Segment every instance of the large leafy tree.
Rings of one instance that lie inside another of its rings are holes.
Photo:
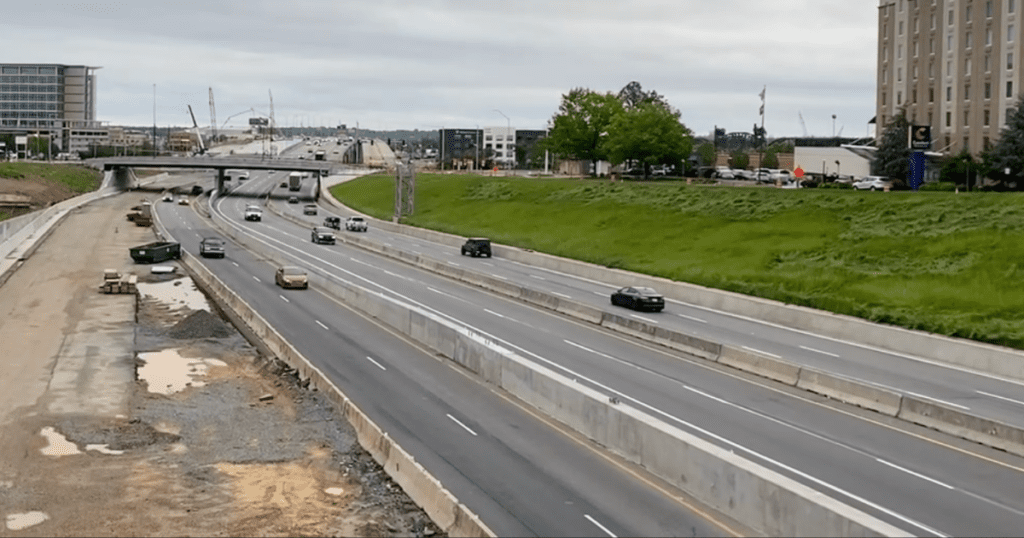
[[[885,128],[872,164],[874,174],[888,177],[893,180],[900,180],[907,181],[910,173],[910,159],[911,151],[908,144],[908,130],[910,125],[904,110],[901,110]]]
[[[602,160],[606,158],[602,143],[608,132],[609,125],[613,117],[622,112],[622,103],[616,96],[609,93],[602,94],[583,88],[575,88],[563,96],[558,112],[553,118],[553,126],[546,141],[547,147],[558,156],[570,159],[587,160]]]
[[[939,175],[941,181],[948,181],[968,185],[976,181],[978,174],[981,169],[981,164],[975,161],[969,150],[965,148],[957,155],[945,159],[940,170]]]
[[[717,152],[713,143],[704,143],[697,147],[696,152],[698,157],[698,161],[701,166],[713,166],[717,161]]]
[[[653,90],[648,92],[644,91],[640,83],[634,80],[621,89],[617,96],[622,103],[624,108],[628,110],[635,108],[645,103],[656,104],[667,109],[671,109],[665,98]]]
[[[602,144],[609,161],[613,164],[620,164],[628,160],[636,160],[643,166],[645,179],[649,177],[651,164],[668,164],[678,167],[682,161],[690,155],[693,145],[691,133],[679,120],[680,113],[657,103],[643,102],[634,107],[622,111],[611,119],[608,128],[608,133]]]
[[[1006,124],[1000,132],[999,141],[983,155],[984,163],[990,177],[998,178],[1018,186],[1024,185],[1024,94],[1021,99],[1013,110],[1008,113]]]

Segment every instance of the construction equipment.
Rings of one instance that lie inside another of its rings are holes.
[[[209,87],[209,100],[211,119],[212,140],[211,145],[217,141],[217,131],[215,111],[214,96],[213,92],[212,87]]]
[[[198,154],[205,154],[206,149],[193,112],[191,106],[192,105],[188,105],[188,110],[192,119],[195,133],[198,141],[199,146],[199,150]]]
[[[152,205],[147,201],[140,205],[132,207],[130,211],[126,216],[129,221],[134,222],[136,226],[145,227],[152,226],[153,222],[152,217]]]
[[[103,279],[103,283],[99,288],[101,293],[110,294],[135,294],[137,291],[137,275],[130,273],[123,275],[114,269],[105,269]]]

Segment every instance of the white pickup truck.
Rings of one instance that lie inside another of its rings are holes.
[[[245,208],[244,215],[244,219],[247,221],[262,221],[262,210],[258,206],[250,205]]]
[[[348,217],[345,222],[345,226],[346,230],[350,231],[365,232],[369,229],[366,221],[361,217],[355,216],[353,217]]]

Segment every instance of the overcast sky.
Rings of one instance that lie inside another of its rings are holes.
[[[3,62],[102,66],[97,73],[97,119],[116,125],[152,125],[155,88],[157,125],[191,125],[186,105],[191,105],[200,125],[210,125],[209,87],[214,91],[217,123],[242,127],[253,114],[269,114],[268,90],[272,92],[276,122],[283,126],[344,124],[379,130],[503,126],[525,129],[543,129],[565,93],[575,87],[616,92],[632,80],[665,96],[681,113],[682,122],[698,135],[709,134],[716,125],[731,131],[749,131],[759,119],[760,91],[767,86],[765,126],[770,136],[802,136],[801,113],[811,136],[830,136],[841,129],[843,136],[866,136],[874,110],[878,2],[859,0],[636,0],[628,1],[490,0],[251,1],[207,0],[200,2],[26,1],[5,4],[0,28],[6,44]]]

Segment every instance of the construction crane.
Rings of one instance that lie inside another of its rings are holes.
[[[209,89],[209,100],[211,119],[212,138],[215,142],[217,139],[217,131],[215,111],[214,96],[213,91],[211,86]]]
[[[206,149],[202,139],[202,136],[199,130],[191,105],[188,106],[189,113],[193,122],[194,127],[194,131],[197,137],[199,146],[199,154],[205,154]]]
[[[223,130],[230,120],[242,114],[248,113],[257,114],[253,107],[233,115],[229,116],[221,126],[221,130]]]
[[[809,137],[809,136],[805,122],[801,112],[798,111],[798,115],[803,131],[803,135],[805,138]]]
[[[270,106],[269,110],[270,112],[270,140],[273,141],[274,117],[274,111],[272,93],[270,89],[268,89],[269,100]]]

